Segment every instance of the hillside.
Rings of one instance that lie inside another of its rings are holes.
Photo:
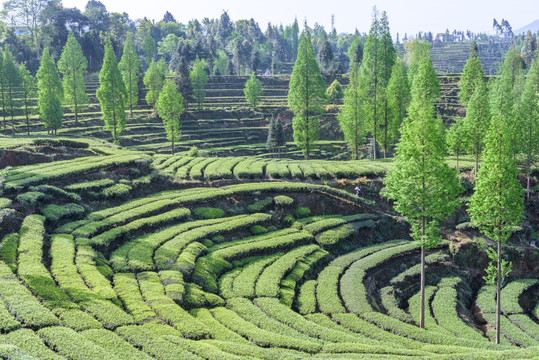
[[[504,249],[513,258],[513,271],[502,291],[502,344],[494,345],[495,289],[482,280],[487,242],[471,227],[464,206],[442,225],[444,241],[427,252],[427,308],[426,329],[419,329],[419,246],[409,238],[409,227],[380,193],[386,171],[394,165],[392,159],[343,161],[345,146],[337,129],[334,110],[323,119],[322,140],[313,160],[302,160],[300,151],[290,141],[277,157],[265,148],[268,118],[280,110],[291,141],[290,114],[286,109],[288,76],[261,77],[266,92],[259,110],[249,109],[242,92],[246,77],[212,77],[206,88],[207,97],[200,110],[192,103],[182,123],[182,134],[176,154],[172,155],[160,120],[152,117],[152,109],[141,101],[121,138],[121,147],[112,145],[110,133],[105,132],[95,97],[96,75],[86,78],[91,102],[76,125],[73,114],[66,113],[57,137],[48,136],[36,117],[32,120],[28,137],[20,120],[13,136],[10,122],[0,137],[0,168],[11,164],[0,199],[0,359],[303,359],[428,358],[475,359],[536,358],[539,348],[539,250],[519,240],[532,238],[539,198],[534,170],[533,197],[527,204],[527,221]],[[442,98],[437,105],[447,122],[464,111],[458,101],[458,75],[441,75]],[[474,163],[470,158],[459,158],[460,181],[467,190],[461,199],[465,205],[473,187],[469,171]],[[363,189],[361,198],[353,194],[356,185]],[[456,168],[456,158],[448,157],[448,163]]]

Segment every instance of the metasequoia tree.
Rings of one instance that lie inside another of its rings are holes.
[[[158,114],[163,120],[164,125],[168,140],[171,141],[171,151],[174,155],[174,144],[179,140],[181,133],[179,121],[181,116],[184,112],[183,99],[182,95],[179,92],[175,83],[172,79],[166,80],[156,103],[156,106]]]
[[[63,111],[62,106],[62,101],[64,96],[62,83],[55,64],[49,53],[49,49],[45,48],[42,54],[40,66],[37,73],[38,85],[38,105],[41,122],[42,121],[49,134],[55,134],[62,124]]]
[[[324,113],[327,102],[327,98],[325,93],[326,87],[315,58],[309,31],[303,31],[300,37],[300,41],[297,58],[292,72],[289,84],[288,105],[294,114],[293,123],[293,134],[296,145],[301,148],[306,159],[309,159],[312,151],[314,149],[319,138],[319,122],[320,116]]]
[[[430,73],[432,65],[427,52],[421,60],[412,84],[412,99],[409,110],[409,117],[405,119],[401,127],[401,140],[397,146],[394,168],[388,171],[385,181],[384,195],[395,201],[394,207],[411,225],[411,237],[420,242],[421,248],[420,307],[420,327],[424,328],[425,294],[425,250],[430,248],[440,241],[439,230],[439,222],[451,214],[459,205],[458,195],[462,190],[457,181],[456,172],[449,167],[445,160],[446,148],[444,138],[444,128],[440,117],[435,117],[434,105],[430,92]]]
[[[129,33],[124,44],[122,56],[119,65],[119,69],[121,70],[128,97],[127,101],[130,111],[130,117],[133,118],[133,108],[138,102],[138,96],[139,92],[138,85],[140,68],[141,64],[135,49],[131,33]]]
[[[105,54],[102,68],[99,74],[99,81],[100,85],[96,92],[97,97],[100,103],[103,114],[106,129],[112,133],[114,144],[119,144],[119,135],[125,128],[126,119],[125,108],[125,103],[127,99],[127,94],[121,73],[118,67],[117,59],[111,44],[109,40],[105,46]]]
[[[75,124],[78,124],[78,115],[88,103],[88,97],[86,93],[86,88],[84,80],[84,74],[86,74],[88,62],[84,56],[80,45],[71,31],[58,62],[58,68],[63,77],[64,99],[64,105],[68,106],[75,114]]]

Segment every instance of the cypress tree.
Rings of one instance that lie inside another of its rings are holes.
[[[362,103],[360,89],[360,62],[354,62],[351,66],[351,70],[349,76],[349,83],[344,92],[344,102],[337,117],[339,121],[339,124],[352,155],[352,159],[358,159],[359,155],[359,147],[363,142],[364,137],[366,133],[361,107]]]
[[[327,102],[327,98],[325,93],[326,87],[316,60],[312,46],[310,34],[308,31],[303,31],[300,37],[300,43],[298,49],[298,55],[290,78],[288,98],[288,106],[294,112],[293,125],[294,140],[297,146],[301,148],[304,154],[306,159],[310,159],[310,153],[314,149],[319,138],[318,128],[321,114],[324,113]]]
[[[380,20],[380,81],[379,85],[381,89],[380,99],[381,103],[381,111],[382,111],[379,128],[375,130],[380,132],[376,139],[381,146],[384,153],[384,158],[386,158],[389,148],[393,142],[393,135],[394,131],[391,127],[393,122],[390,114],[391,112],[388,101],[387,94],[387,89],[389,81],[391,77],[393,65],[395,64],[396,58],[396,51],[393,45],[392,38],[390,32],[388,20],[386,12],[383,11]]]
[[[528,73],[524,90],[520,103],[519,126],[518,143],[520,148],[520,152],[523,154],[527,180],[526,191],[527,200],[530,196],[530,181],[532,166],[538,159],[539,153],[539,58],[535,58],[532,62]]]
[[[392,143],[398,139],[400,126],[407,114],[407,109],[409,105],[411,96],[407,73],[404,64],[403,60],[400,59],[395,62],[388,85],[386,92],[386,95],[388,104],[390,121],[389,126],[391,131],[390,134]]]
[[[456,164],[457,172],[459,169],[459,155],[463,152],[467,145],[468,139],[465,132],[462,118],[458,118],[450,127],[446,135],[446,140],[448,148],[450,154],[456,155]]]
[[[206,93],[204,89],[206,84],[208,80],[208,76],[206,72],[206,65],[205,61],[200,59],[199,60],[198,56],[193,65],[193,67],[189,75],[189,76],[193,90],[193,94],[196,101],[198,105],[198,108],[200,111],[201,105],[204,101]]]
[[[75,114],[75,124],[78,124],[78,113],[83,110],[88,101],[84,79],[84,75],[87,70],[88,62],[84,56],[80,45],[71,31],[58,62],[58,68],[63,77],[64,99],[64,105],[67,105]]]
[[[15,95],[16,91],[19,86],[20,82],[19,71],[15,63],[10,51],[6,50],[4,53],[3,69],[4,75],[5,97],[6,108],[10,115],[13,132],[15,132],[14,119],[15,111],[16,113],[17,102],[15,99]]]
[[[23,115],[25,116],[25,120],[27,129],[27,135],[30,135],[30,116],[32,113],[32,108],[29,107],[30,103],[30,100],[34,98],[36,93],[36,84],[34,78],[24,64],[21,64],[19,68],[19,75],[21,80],[21,84],[20,89],[21,90]]]
[[[156,103],[157,111],[159,115],[163,120],[164,125],[168,140],[171,141],[171,149],[173,155],[174,153],[174,143],[179,140],[181,133],[179,121],[181,116],[184,112],[183,99],[182,95],[179,93],[174,80],[168,79],[165,83]]]
[[[531,68],[531,65],[533,60],[536,56],[537,45],[537,41],[534,35],[533,36],[530,30],[528,30],[524,39],[524,43],[521,51],[522,57],[525,63],[527,68]]]
[[[118,66],[117,59],[109,40],[105,46],[105,53],[102,68],[99,75],[99,79],[100,85],[96,92],[97,97],[100,103],[103,114],[106,129],[112,133],[114,144],[119,144],[119,135],[125,128],[126,117],[125,110],[125,103],[127,100],[127,94],[124,82]]]
[[[244,94],[246,99],[252,106],[254,111],[257,105],[260,101],[263,93],[263,89],[259,79],[256,76],[254,72],[252,72],[250,77],[247,81],[244,88]]]
[[[142,48],[144,53],[146,64],[148,67],[152,61],[157,50],[156,42],[155,41],[152,36],[151,37],[150,31],[148,31],[143,41]]]
[[[272,116],[270,120],[270,125],[269,123],[267,138],[266,143],[266,147],[271,151],[269,152],[274,152],[277,146],[276,135],[277,130],[276,129],[276,117]]]
[[[432,65],[427,53],[421,60],[412,88],[412,99],[409,111],[409,117],[405,119],[401,127],[401,140],[396,149],[395,167],[387,172],[383,194],[389,198],[395,200],[395,208],[411,224],[411,237],[421,243],[421,275],[420,286],[421,290],[420,305],[420,327],[424,328],[425,290],[425,250],[439,242],[439,222],[451,214],[460,205],[457,196],[462,190],[457,181],[456,172],[449,167],[445,160],[446,149],[443,126],[440,118],[433,116],[435,112],[430,90],[431,85],[429,72]]]
[[[479,166],[479,159],[484,147],[484,140],[490,124],[490,112],[488,95],[488,89],[484,81],[482,79],[477,84],[469,101],[466,111],[466,116],[463,123],[463,130],[468,141],[467,144],[467,151],[475,157],[475,174],[477,174]]]
[[[147,89],[146,97],[146,101],[148,105],[152,105],[155,111],[157,110],[155,105],[158,98],[164,82],[164,77],[160,67],[155,61],[152,61],[149,66],[143,78],[143,82]]]
[[[459,98],[463,105],[467,106],[476,88],[482,83],[484,83],[484,79],[485,77],[482,68],[480,60],[477,53],[477,44],[473,42],[470,49],[469,55],[463,70],[459,84],[460,91],[459,94]]]
[[[129,107],[131,119],[133,116],[133,106],[138,103],[138,95],[139,91],[138,87],[140,67],[140,61],[136,52],[132,38],[132,34],[129,33],[124,44],[122,56],[119,65],[119,69],[121,70],[126,89],[128,96],[127,103]]]
[[[497,243],[497,251],[489,254],[493,261],[488,267],[486,280],[491,283],[496,283],[496,344],[500,343],[500,292],[501,284],[509,269],[502,260],[502,245],[507,241],[516,225],[522,221],[524,209],[522,195],[523,190],[517,178],[518,172],[514,161],[512,145],[512,135],[510,126],[498,108],[504,101],[504,95],[502,91],[494,92],[492,119],[486,139],[482,162],[477,176],[475,188],[468,207],[468,211],[472,224],[480,229],[482,233]]]
[[[6,108],[5,87],[5,83],[4,62],[4,55],[0,48],[0,99],[2,107],[2,109],[3,125],[5,130],[7,128],[6,119]]]
[[[62,84],[55,64],[49,53],[49,49],[48,47],[43,50],[43,52],[39,69],[37,73],[38,85],[38,107],[41,120],[50,134],[56,134],[57,129],[61,128],[63,115],[62,100],[64,96]]]

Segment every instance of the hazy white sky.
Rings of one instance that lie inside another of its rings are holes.
[[[177,20],[184,23],[193,18],[201,19],[205,17],[214,18],[219,17],[223,9],[227,10],[232,20],[255,18],[264,32],[269,21],[275,24],[290,24],[296,15],[301,25],[305,17],[310,25],[317,22],[329,30],[331,25],[331,14],[335,14],[335,26],[338,32],[353,32],[356,27],[361,32],[367,32],[370,26],[372,9],[374,5],[388,13],[390,27],[393,34],[414,33],[421,31],[443,32],[447,28],[461,30],[469,29],[474,32],[491,32],[493,17],[499,20],[506,18],[515,30],[539,18],[539,0],[480,0],[432,0],[428,1],[422,0],[280,0],[259,1],[255,0],[229,0],[225,1],[211,0],[100,0],[110,12],[127,12],[132,19],[146,17],[160,21],[167,10],[171,12]],[[64,6],[84,9],[87,0],[63,0]]]

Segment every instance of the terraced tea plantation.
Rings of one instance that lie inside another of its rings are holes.
[[[535,279],[515,279],[502,288],[502,344],[492,343],[495,318],[495,289],[489,285],[478,285],[478,271],[461,265],[453,258],[448,241],[431,250],[427,258],[427,315],[424,329],[419,329],[419,249],[417,243],[407,240],[408,228],[377,200],[375,182],[363,183],[367,196],[360,198],[349,192],[353,186],[327,186],[364,176],[379,177],[392,165],[390,161],[323,162],[243,157],[212,158],[147,154],[130,150],[117,149],[95,141],[72,159],[14,167],[9,171],[0,204],[0,214],[12,231],[0,240],[0,357],[8,359],[358,359],[370,358],[483,359],[536,359],[539,354],[539,282]]]

